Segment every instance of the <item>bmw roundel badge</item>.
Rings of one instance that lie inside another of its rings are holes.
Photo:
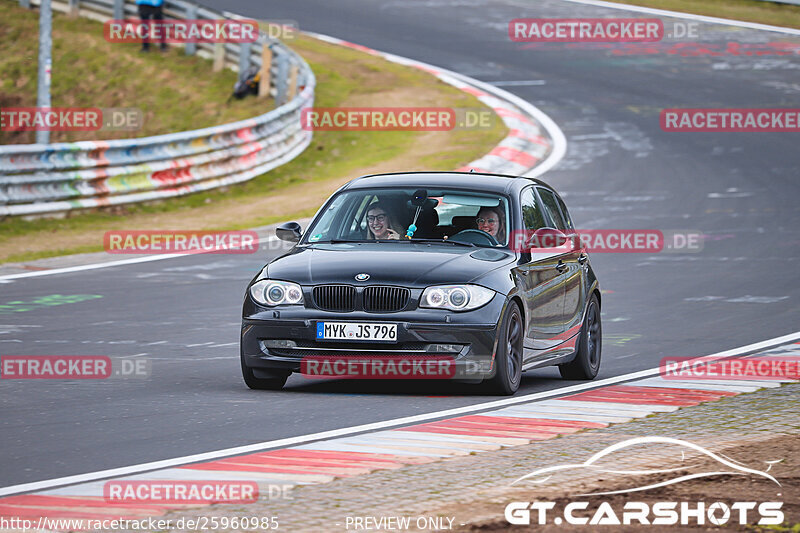
[[[358,281],[365,281],[369,279],[370,277],[370,275],[366,273],[360,273],[356,275],[355,278]]]

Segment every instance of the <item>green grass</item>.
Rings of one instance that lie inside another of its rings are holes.
[[[615,0],[621,3],[696,14],[793,28],[800,28],[800,6],[755,0]]]

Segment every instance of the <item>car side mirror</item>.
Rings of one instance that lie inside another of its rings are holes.
[[[276,235],[279,239],[290,242],[299,242],[302,235],[302,229],[299,223],[293,221],[291,222],[287,222],[281,225],[276,228]]]
[[[546,227],[535,230],[529,242],[531,249],[542,249],[557,252],[567,252],[573,249],[573,239],[571,239],[562,231],[554,228]]]

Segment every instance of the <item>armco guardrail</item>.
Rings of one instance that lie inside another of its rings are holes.
[[[301,108],[313,105],[315,76],[303,59],[283,44],[262,35],[256,43],[215,45],[202,43],[187,48],[187,52],[216,58],[240,73],[246,72],[252,65],[261,65],[262,54],[271,58],[276,75],[270,75],[270,91],[280,106],[260,116],[233,123],[197,130],[136,139],[66,143],[0,146],[0,216],[33,215],[161,199],[215,188],[248,180],[293,159],[309,145],[313,133],[302,129],[300,119]],[[71,12],[100,21],[121,17],[121,13],[136,18],[136,5],[117,0],[70,0],[69,3],[54,3],[53,8],[58,11]],[[165,4],[165,17],[172,18],[219,19],[232,17],[187,2],[168,0]]]

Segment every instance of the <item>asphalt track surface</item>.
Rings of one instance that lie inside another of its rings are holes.
[[[696,45],[679,40],[656,44],[645,54],[640,47],[598,45],[529,47],[508,41],[507,24],[513,17],[640,17],[644,15],[559,1],[476,1],[262,0],[258,1],[206,1],[207,5],[258,18],[296,20],[302,29],[326,34],[450,69],[489,82],[523,82],[504,87],[541,108],[560,125],[569,143],[566,158],[543,178],[563,193],[579,228],[697,230],[709,236],[701,253],[593,254],[592,262],[604,290],[603,378],[657,366],[661,357],[703,355],[798,331],[798,263],[800,259],[800,157],[797,133],[664,133],[657,118],[662,107],[800,108],[800,38],[771,32],[698,23]],[[473,395],[470,388],[421,383],[320,383],[293,376],[283,392],[250,392],[241,381],[237,347],[241,301],[246,283],[274,251],[264,254],[191,256],[163,261],[27,279],[0,284],[1,302],[28,301],[52,295],[95,295],[101,297],[59,305],[27,305],[28,311],[0,314],[0,355],[94,355],[151,360],[150,378],[79,381],[0,381],[0,485],[4,486],[124,466],[489,401],[494,398]],[[519,395],[564,386],[552,368],[526,374]],[[732,54],[729,42],[768,52],[761,55]],[[780,45],[795,51],[792,55],[776,55]]]

